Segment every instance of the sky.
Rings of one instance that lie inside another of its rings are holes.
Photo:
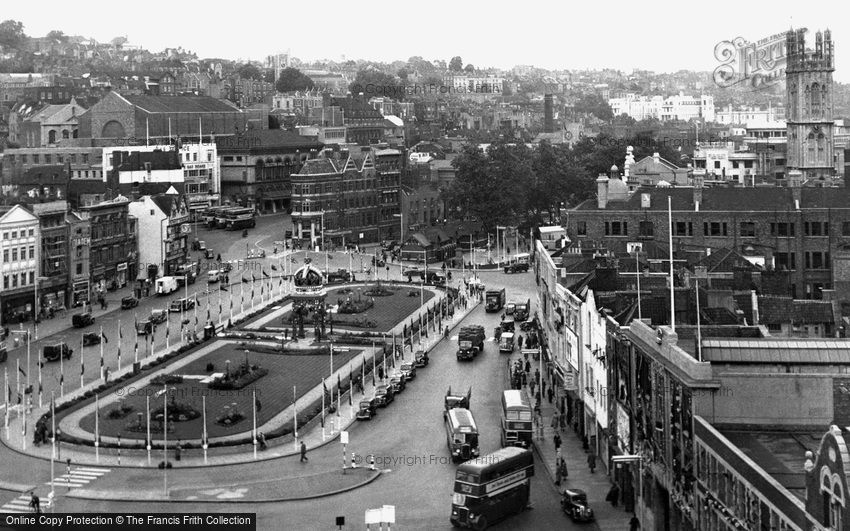
[[[288,51],[302,60],[333,59],[405,60],[412,56],[448,60],[457,55],[472,65],[506,68],[521,64],[553,69],[613,68],[630,73],[634,68],[670,73],[681,69],[711,71],[720,65],[713,52],[717,43],[740,37],[754,42],[791,28],[831,29],[837,53],[835,80],[850,83],[850,71],[842,57],[850,57],[850,43],[843,38],[850,32],[841,15],[840,3],[827,2],[714,0],[694,3],[667,0],[638,2],[594,1],[546,3],[539,0],[516,2],[470,2],[450,1],[361,3],[348,1],[296,2],[255,0],[246,4],[235,2],[165,2],[158,0],[119,2],[96,0],[61,1],[43,0],[37,9],[23,0],[4,0],[0,18],[23,21],[27,35],[41,36],[54,29],[106,42],[119,35],[152,51],[181,46],[203,57],[262,60],[269,55]],[[816,6],[810,13],[800,6]]]

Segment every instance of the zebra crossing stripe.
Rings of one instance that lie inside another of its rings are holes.
[[[84,472],[76,470],[72,470],[72,474],[90,478],[98,478],[102,476],[103,474],[96,473],[92,472]]]
[[[111,471],[111,469],[95,468],[81,467],[79,467],[72,470],[77,471],[81,471],[94,473],[102,475],[107,473]]]
[[[61,480],[54,483],[48,482],[44,484],[48,486],[65,487],[65,488],[70,487],[77,488],[86,486],[86,483],[80,483],[70,482],[65,480]]]

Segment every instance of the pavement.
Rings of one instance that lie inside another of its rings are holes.
[[[557,412],[554,404],[544,398],[541,405],[542,426],[536,425],[533,441],[533,448],[554,488],[562,493],[565,488],[576,488],[584,490],[587,494],[589,505],[594,511],[597,524],[601,530],[615,530],[628,529],[628,523],[633,513],[625,511],[621,502],[615,508],[605,499],[613,483],[606,468],[606,463],[597,458],[595,472],[591,473],[587,463],[587,453],[583,448],[581,438],[571,427],[561,428],[552,428],[552,418]],[[560,486],[555,485],[556,474],[555,467],[557,456],[554,440],[556,430],[562,438],[561,453],[567,464],[567,478],[561,482]],[[525,394],[529,403],[533,405],[536,401],[527,385],[522,390]],[[510,357],[510,364],[519,359],[525,359],[518,349]],[[541,362],[531,359],[532,377]],[[508,380],[506,361],[506,382]]]
[[[62,445],[55,456],[51,445],[20,449],[21,424],[13,421],[10,425],[11,440],[6,436],[3,441],[10,450],[49,460],[54,457],[61,463],[65,459],[71,458],[74,469],[94,466],[111,468],[105,470],[134,468],[140,471],[134,475],[132,491],[124,490],[126,483],[110,484],[109,476],[99,481],[105,488],[70,488],[66,496],[96,500],[135,501],[273,501],[309,499],[354,489],[376,480],[381,471],[369,471],[364,465],[341,478],[338,470],[306,476],[285,474],[272,480],[236,485],[200,485],[196,482],[163,490],[160,474],[150,474],[150,468],[163,461],[162,450],[124,450],[123,455],[115,449]],[[349,397],[343,396],[341,400],[342,406],[338,415],[328,415],[324,428],[317,418],[299,430],[299,437],[295,439],[291,436],[269,441],[269,449],[260,452],[251,445],[220,448],[207,452],[200,449],[183,450],[179,464],[172,458],[171,463],[178,469],[209,466],[223,466],[297,456],[302,441],[312,450],[337,440],[340,432],[356,422],[354,407],[344,407]],[[26,492],[35,487],[27,482],[26,471],[10,466],[12,474],[0,481],[0,489]],[[451,329],[462,321],[478,305],[474,300],[465,308],[459,308],[453,317],[443,324]],[[440,334],[435,330],[416,347],[429,351],[439,342]],[[309,401],[320,397],[323,390],[318,386],[312,390],[302,399]],[[370,378],[366,377],[363,396],[370,396],[375,391]],[[274,317],[266,316],[248,326],[257,327]],[[272,420],[285,422],[285,411]],[[285,306],[273,310],[273,315],[287,311]],[[400,334],[406,319],[392,331]],[[347,377],[348,365],[337,371]],[[360,394],[356,392],[352,400],[355,405]],[[198,356],[210,346],[206,346],[197,351]],[[56,480],[57,486],[62,486],[62,477]],[[179,470],[170,475],[179,477]],[[63,431],[67,432],[69,426],[63,425]],[[438,303],[436,297],[429,306]],[[289,423],[293,414],[289,411]]]

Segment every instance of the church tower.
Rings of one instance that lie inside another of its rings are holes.
[[[799,186],[806,181],[817,186],[834,186],[835,173],[833,123],[833,85],[832,74],[834,70],[833,47],[830,31],[816,32],[815,50],[806,50],[805,29],[790,30],[786,35],[786,44],[787,156],[788,181],[790,186]]]

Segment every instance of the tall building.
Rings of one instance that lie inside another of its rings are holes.
[[[787,32],[786,38],[787,62],[786,67],[788,163],[789,179],[800,179],[804,181],[832,181],[834,176],[833,88],[832,84],[833,60],[833,45],[829,30],[816,33],[815,50],[806,50],[805,29]]]
[[[0,325],[23,322],[34,318],[35,284],[39,269],[37,253],[39,253],[40,230],[39,217],[20,205],[16,205],[0,214],[0,224],[2,259],[0,263],[3,279],[3,288],[0,292]]]

